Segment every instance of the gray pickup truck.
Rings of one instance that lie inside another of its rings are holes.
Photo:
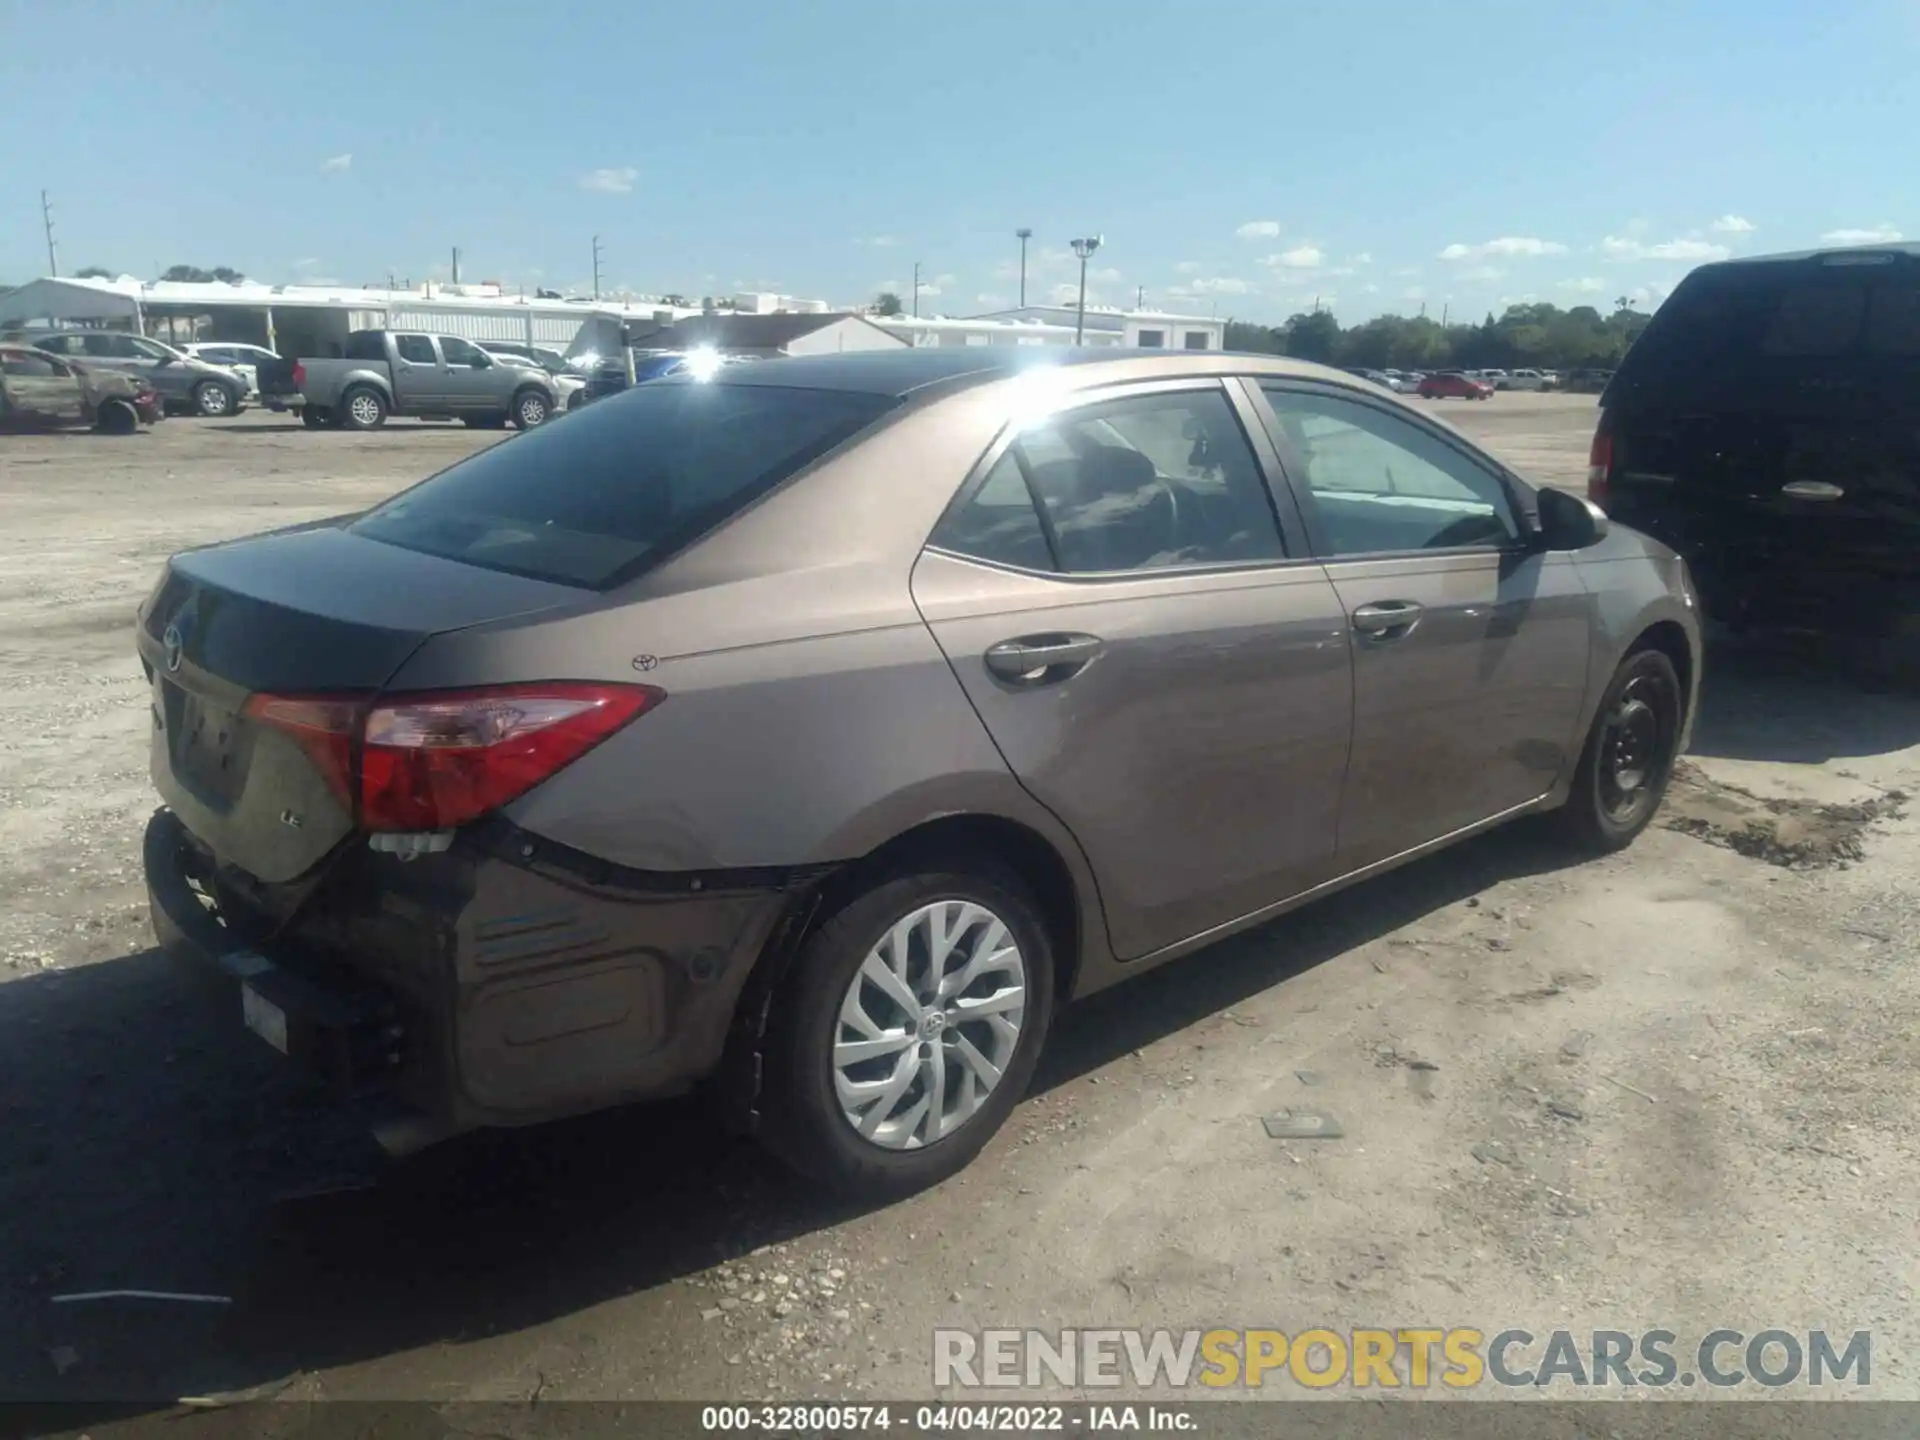
[[[364,330],[349,335],[340,358],[301,358],[286,369],[263,364],[258,372],[262,401],[273,408],[298,408],[307,427],[335,426],[363,431],[381,426],[390,415],[462,420],[471,427],[498,428],[510,423],[524,430],[541,425],[560,408],[557,387],[545,371],[505,364],[464,338],[415,332]]]

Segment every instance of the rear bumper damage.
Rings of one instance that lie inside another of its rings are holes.
[[[405,861],[350,840],[302,885],[265,891],[216,859],[164,808],[148,822],[144,858],[154,928],[163,947],[232,985],[233,1021],[327,1082],[342,1100],[379,1107],[389,1149],[408,1149],[476,1127],[529,1124],[617,1104],[673,1095],[717,1074],[738,1049],[735,1018],[757,961],[811,893],[823,869],[663,875],[622,870],[494,820],[462,831],[446,851]]]

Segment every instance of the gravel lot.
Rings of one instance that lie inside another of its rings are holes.
[[[229,422],[169,421],[147,436],[0,439],[0,1399],[171,1399],[259,1386],[286,1398],[526,1399],[929,1394],[933,1326],[1201,1325],[1675,1329],[1872,1329],[1874,1394],[1919,1399],[1915,1034],[1920,830],[1898,799],[1920,785],[1920,701],[1856,686],[1784,649],[1717,647],[1692,758],[1668,817],[1627,855],[1569,868],[1524,828],[1485,837],[1102,996],[1063,1017],[1035,1093],[977,1165],[944,1189],[871,1214],[827,1208],[685,1104],[591,1118],[532,1133],[472,1138],[389,1171],[374,1188],[301,1197],[373,1171],[362,1140],[152,954],[139,873],[147,715],[129,634],[131,614],[172,549],[357,508],[495,438],[457,428],[397,423],[372,436],[314,432],[253,412]],[[1441,411],[1537,479],[1579,482],[1594,410],[1590,397],[1505,395]],[[1270,1141],[1258,1117],[1293,1105],[1331,1110],[1344,1139]],[[232,1304],[49,1304],[53,1294],[125,1287],[224,1295]]]

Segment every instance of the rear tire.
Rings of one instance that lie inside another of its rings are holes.
[[[100,406],[97,413],[95,427],[100,433],[112,435],[126,435],[136,433],[139,427],[139,418],[135,407],[125,400],[109,399]]]
[[[916,1192],[958,1173],[989,1142],[1022,1097],[1031,1079],[1051,1019],[1054,954],[1038,909],[1019,879],[990,863],[964,863],[881,877],[821,924],[805,942],[777,997],[766,1061],[760,1141],[795,1170],[846,1195],[877,1202]],[[977,972],[969,984],[952,989],[968,968]],[[916,1013],[893,997],[903,993],[915,1001]],[[982,1002],[1003,1008],[975,1015]],[[944,934],[950,941],[942,955],[935,942]],[[992,968],[980,967],[986,953],[997,958]]]
[[[546,395],[538,389],[529,387],[517,393],[513,398],[511,413],[512,421],[516,428],[526,431],[545,423],[552,413],[552,407]]]
[[[312,429],[326,428],[330,423],[331,417],[326,408],[308,405],[300,408],[301,423],[305,428]]]
[[[1684,713],[1684,694],[1671,660],[1659,650],[1641,648],[1626,655],[1603,696],[1578,763],[1571,794],[1555,818],[1562,837],[1577,847],[1597,854],[1624,849],[1653,821],[1671,779]]]
[[[343,396],[338,412],[340,424],[349,429],[363,431],[378,428],[385,423],[388,413],[387,401],[378,391],[368,386],[360,386],[352,388]]]

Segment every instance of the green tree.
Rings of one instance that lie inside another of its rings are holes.
[[[1330,311],[1317,310],[1310,313],[1295,314],[1287,322],[1285,328],[1285,354],[1302,359],[1330,364],[1335,360],[1341,333],[1337,320]]]
[[[159,276],[162,281],[180,283],[238,283],[246,279],[242,273],[229,267],[219,266],[210,270],[188,265],[173,265]]]
[[[1280,355],[1285,353],[1283,333],[1270,327],[1230,319],[1225,326],[1224,349],[1236,352]]]
[[[899,316],[903,311],[903,305],[899,296],[891,291],[879,293],[873,307],[874,313],[881,316]]]
[[[81,279],[101,278],[108,279],[114,278],[114,272],[99,266],[87,266],[75,272],[74,278]]]

